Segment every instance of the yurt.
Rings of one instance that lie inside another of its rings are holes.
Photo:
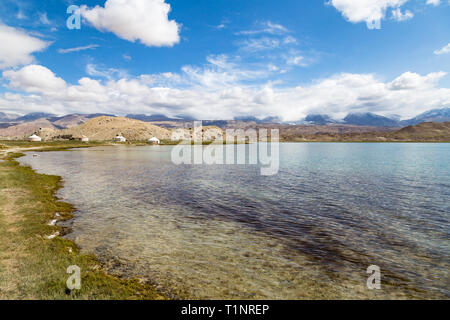
[[[43,140],[40,137],[35,134],[31,135],[28,139],[29,141],[34,142],[40,142]]]
[[[126,138],[120,135],[117,135],[114,139],[115,142],[126,142]]]
[[[158,138],[154,137],[153,137],[149,139],[148,142],[150,144],[160,144],[160,140]]]
[[[89,138],[83,135],[81,139],[82,142],[89,142]]]

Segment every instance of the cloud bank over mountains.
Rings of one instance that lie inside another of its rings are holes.
[[[360,74],[342,73],[304,85],[289,88],[275,87],[270,82],[260,85],[244,85],[244,80],[264,76],[265,73],[242,69],[238,66],[228,62],[222,57],[209,57],[209,61],[203,68],[187,66],[179,73],[146,74],[135,77],[104,80],[87,77],[81,78],[76,85],[69,84],[46,67],[38,65],[29,65],[17,70],[9,70],[2,73],[8,88],[17,92],[7,92],[0,96],[0,111],[14,110],[23,113],[38,111],[62,114],[79,112],[90,113],[96,112],[113,113],[123,115],[129,113],[164,114],[171,116],[182,114],[201,119],[231,119],[237,116],[251,115],[261,117],[278,116],[284,121],[296,121],[310,114],[328,114],[338,119],[352,112],[372,112],[384,115],[399,115],[403,118],[408,118],[430,109],[450,106],[450,89],[437,87],[439,80],[447,75],[444,71],[421,75],[411,72],[403,73],[391,81],[382,81],[372,74]]]

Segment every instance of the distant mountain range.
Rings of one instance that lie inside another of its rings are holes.
[[[431,119],[440,122],[422,122],[416,125],[409,125],[402,128],[389,126],[394,124],[386,118],[370,114],[348,115],[343,121],[354,123],[352,124],[345,124],[335,121],[331,124],[312,124],[264,123],[256,119],[202,121],[204,126],[216,126],[223,130],[230,129],[278,129],[280,134],[280,141],[412,141],[441,141],[450,142],[450,121],[442,122],[445,113],[441,110],[440,112],[432,111],[408,120],[410,122],[416,122]],[[107,117],[109,116],[71,114],[66,116],[60,117],[39,118],[33,121],[11,122],[0,123],[0,140],[7,140],[14,139],[23,140],[36,132],[43,140],[62,139],[79,139],[84,135],[93,141],[110,141],[119,133],[132,141],[142,141],[154,136],[165,139],[169,137],[172,129],[192,127],[192,121],[180,120],[172,121],[165,117],[142,116],[144,120],[165,119],[154,121],[143,121],[122,117]],[[312,121],[329,122],[329,118],[325,116],[312,116],[307,119]],[[33,115],[26,117],[22,116],[17,118],[28,120],[33,119]],[[370,125],[360,125],[366,121]],[[406,123],[401,121],[397,123]]]
[[[203,123],[206,125],[212,125],[221,127],[225,127],[229,124],[238,122],[252,124],[274,123],[281,124],[299,124],[322,125],[333,124],[363,126],[384,127],[403,127],[411,125],[415,125],[424,122],[443,122],[450,121],[450,108],[444,108],[440,109],[434,109],[423,113],[413,118],[406,120],[400,120],[397,118],[386,117],[369,112],[365,113],[351,113],[341,120],[335,120],[331,116],[324,114],[310,114],[302,120],[292,123],[283,123],[279,117],[268,117],[263,119],[259,119],[253,116],[246,116],[236,117],[232,120],[208,120]],[[63,116],[57,116],[53,114],[38,112],[32,113],[22,116],[13,116],[0,111],[0,128],[5,128],[17,125],[36,121],[47,120],[55,129],[63,129],[76,126],[86,122],[90,119],[102,116],[116,117],[114,115],[102,113],[86,114],[71,114]],[[166,116],[162,114],[147,115],[143,114],[127,114],[127,118],[148,122],[158,122],[162,124],[165,122],[184,122],[196,120],[188,116],[179,116],[172,118]]]
[[[449,121],[450,117],[450,108],[444,108],[440,109],[434,109],[423,113],[411,119],[406,121],[406,125],[415,125],[424,122],[444,122]]]
[[[415,125],[424,122],[445,122],[450,121],[450,108],[444,108],[440,109],[434,109],[423,113],[413,118],[406,120],[401,120],[396,117],[387,117],[368,112],[366,113],[351,113],[341,120],[334,120],[331,116],[324,114],[311,114],[305,117],[305,119],[293,123],[296,124],[308,124],[317,125],[338,124],[364,126],[387,127],[403,127],[411,125]],[[233,120],[246,122],[267,123],[282,123],[280,119],[276,117],[267,118],[260,120],[255,117],[237,117]]]
[[[351,113],[344,118],[343,121],[346,124],[358,125],[362,125],[382,127],[393,127],[400,126],[399,121],[397,120],[378,115],[371,113]]]
[[[173,118],[170,118],[164,115],[160,114],[151,115],[139,114],[128,114],[124,117],[131,119],[132,119],[138,120],[146,122],[161,121],[179,121],[184,119]]]
[[[5,112],[0,112],[0,122],[12,121],[11,120],[11,119],[15,119],[19,116],[15,116],[11,114],[3,113]]]
[[[300,123],[320,125],[331,124],[335,123],[352,125],[365,126],[388,127],[403,127],[411,125],[415,125],[424,122],[446,122],[450,121],[450,108],[443,108],[441,109],[434,109],[423,113],[413,118],[406,120],[400,120],[397,118],[392,118],[386,117],[369,112],[365,113],[350,113],[345,118],[340,121],[337,121],[326,115],[315,114],[309,115],[302,121]]]
[[[337,123],[331,117],[327,115],[317,114],[311,114],[306,117],[304,121],[308,123],[319,125],[324,125],[330,123]]]
[[[34,112],[36,113],[30,113],[21,117],[14,119],[11,121],[18,122],[30,122],[35,120],[44,118],[45,119],[56,117],[56,115],[48,113]]]
[[[253,116],[241,116],[239,117],[234,117],[234,121],[252,122],[259,123],[280,123],[282,122],[280,118],[278,117],[268,117],[261,119],[259,119]]]

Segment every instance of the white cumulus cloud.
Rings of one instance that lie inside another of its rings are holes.
[[[432,87],[443,77],[448,73],[444,72],[438,72],[430,73],[426,76],[422,76],[416,73],[409,72],[405,72],[400,76],[395,79],[389,84],[389,88],[395,90],[416,89]]]
[[[450,43],[448,44],[442,48],[438,50],[434,51],[434,54],[439,55],[443,54],[447,54],[450,53]]]
[[[426,4],[427,4],[431,5],[436,6],[440,5],[440,0],[427,0]]]
[[[0,69],[4,69],[10,67],[32,63],[34,60],[33,53],[41,51],[48,47],[50,43],[29,35],[27,33],[12,27],[0,24]]]
[[[172,46],[180,41],[179,32],[180,26],[173,20],[169,20],[168,15],[172,7],[163,0],[106,0],[104,7],[98,6],[91,9],[86,6],[81,6],[81,13],[84,18],[97,29],[114,33],[121,38],[132,42],[139,41],[147,46],[154,46],[158,47],[167,46]]]
[[[381,25],[381,20],[386,17],[387,8],[391,8],[395,10],[404,4],[409,0],[330,0],[328,3],[336,8],[349,21],[353,23],[366,22],[368,29],[380,29]]]
[[[66,83],[63,79],[56,76],[52,71],[45,67],[40,65],[28,65],[19,70],[10,70],[3,72],[3,78],[7,79],[11,88],[27,92],[36,92],[45,93],[52,92],[66,88]]]

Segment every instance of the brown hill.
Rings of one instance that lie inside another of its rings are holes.
[[[39,131],[39,130],[44,128],[47,129],[52,129],[56,130],[55,126],[50,122],[46,119],[42,118],[31,122],[23,123],[0,129],[0,139],[25,139],[34,133]]]
[[[319,141],[342,142],[354,142],[358,141],[365,142],[444,142],[450,142],[450,122],[439,123],[427,122],[412,126],[406,127],[399,130],[391,131],[384,131],[375,130],[367,132],[355,132],[344,130],[336,132],[330,132],[318,131],[314,133],[302,133],[298,131],[283,133],[280,129],[281,141],[296,141],[300,142],[305,141]]]
[[[408,126],[390,134],[389,136],[395,139],[427,141],[426,140],[446,141],[450,141],[450,122],[437,123],[435,122],[424,122],[414,126]]]
[[[66,137],[70,136],[74,138],[81,138],[83,135],[87,137],[92,141],[104,141],[113,140],[116,135],[120,134],[126,138],[127,140],[136,141],[146,140],[152,137],[156,137],[160,139],[170,139],[170,131],[166,129],[144,122],[123,117],[112,117],[102,116],[90,120],[80,125],[70,128],[62,130],[59,133],[60,137]]]
[[[280,139],[287,141],[294,141],[297,139],[309,139],[312,137],[337,137],[349,135],[358,135],[373,132],[377,132],[377,134],[382,134],[394,130],[394,128],[384,127],[361,126],[351,125],[330,124],[328,125],[281,125],[277,127],[280,131]],[[257,128],[271,128],[271,125],[261,125]]]

